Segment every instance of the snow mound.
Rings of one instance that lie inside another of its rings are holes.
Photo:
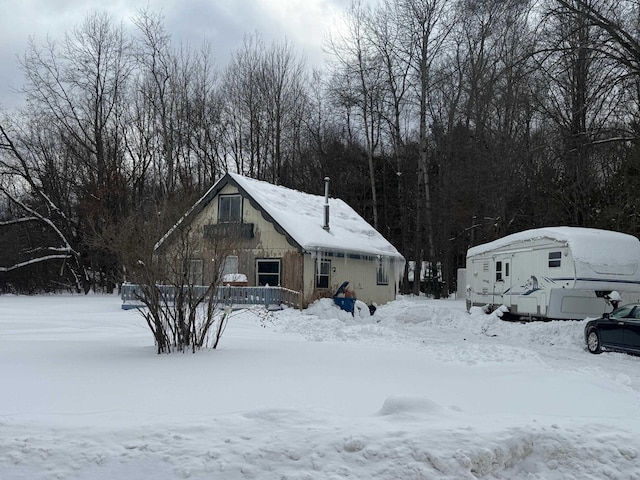
[[[309,305],[307,309],[302,312],[308,315],[312,315],[322,319],[339,319],[345,321],[353,320],[353,316],[350,313],[343,310],[335,304],[333,300],[329,298],[322,298]]]
[[[423,396],[396,396],[389,396],[384,402],[382,408],[379,410],[378,415],[385,416],[390,415],[413,414],[432,414],[442,412],[442,407],[438,404],[427,397]]]
[[[370,317],[371,315],[369,308],[369,306],[364,302],[360,300],[356,300],[355,304],[355,308],[354,315],[358,315],[359,317],[366,318]]]
[[[359,300],[355,300],[355,307],[353,316],[351,313],[341,309],[331,298],[321,298],[310,305],[304,312],[308,315],[312,315],[322,319],[338,319],[346,322],[354,320],[354,317],[365,318],[371,317],[368,305],[364,302]]]

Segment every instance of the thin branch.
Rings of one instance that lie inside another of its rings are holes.
[[[0,221],[0,227],[12,225],[34,221],[40,221],[40,219],[36,217],[32,216],[33,217],[21,217],[23,218],[14,219],[6,221]]]
[[[71,255],[50,255],[41,257],[18,263],[8,267],[4,267],[0,266],[0,272],[7,272],[18,269],[26,266],[57,259],[64,260],[71,258]]]

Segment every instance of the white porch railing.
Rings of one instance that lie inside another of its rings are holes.
[[[218,304],[226,306],[239,305],[264,305],[268,308],[284,305],[296,308],[302,308],[302,293],[281,287],[271,287],[221,286],[214,290]],[[128,309],[145,307],[142,299],[145,294],[143,288],[138,284],[124,283],[121,288],[122,309]],[[155,285],[165,302],[170,303],[174,301],[177,291],[177,287],[169,285]],[[201,296],[207,293],[208,286],[191,286],[193,295]]]

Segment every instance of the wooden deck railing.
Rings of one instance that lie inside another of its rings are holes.
[[[296,308],[302,308],[302,293],[281,287],[267,287],[221,286],[213,290],[217,301],[221,305],[264,305],[269,308],[271,307],[285,305]],[[136,284],[124,283],[121,288],[122,309],[127,309],[143,307],[142,299],[145,291],[141,286]],[[171,303],[175,298],[177,291],[177,287],[169,285],[155,285],[164,302]],[[208,286],[191,286],[193,294],[199,296],[206,294]]]

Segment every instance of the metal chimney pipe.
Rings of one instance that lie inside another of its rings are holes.
[[[324,217],[324,222],[323,229],[327,230],[328,231],[330,230],[329,221],[329,183],[330,179],[328,176],[324,178],[325,184],[325,194]]]

